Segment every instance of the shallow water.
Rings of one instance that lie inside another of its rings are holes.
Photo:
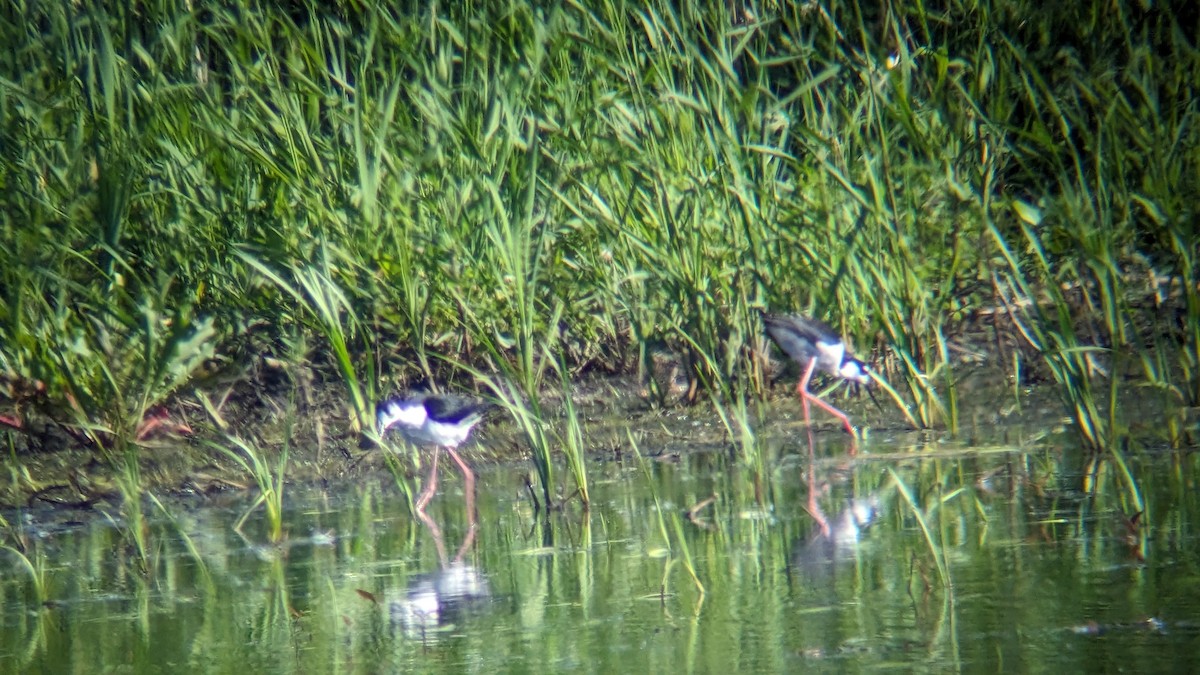
[[[592,510],[584,515],[575,501],[547,517],[535,513],[522,484],[526,465],[479,469],[478,528],[470,537],[460,482],[448,464],[427,524],[410,517],[386,473],[320,490],[288,487],[285,546],[264,545],[262,518],[252,515],[240,536],[232,528],[252,500],[247,494],[167,503],[171,519],[150,505],[151,570],[142,574],[116,516],[69,514],[75,521],[51,525],[46,513],[4,514],[11,524],[24,519],[28,559],[44,579],[41,591],[13,551],[2,551],[0,669],[6,672],[565,672],[765,672],[888,668],[1017,672],[1123,670],[1196,672],[1200,667],[1200,553],[1194,455],[1164,455],[1131,463],[1132,483],[1111,462],[1096,462],[1063,446],[977,447],[922,445],[877,434],[849,459],[844,435],[820,431],[811,463],[805,434],[788,432],[766,444],[758,461],[745,463],[718,452],[675,452],[643,460],[632,454],[590,465]],[[691,520],[682,512],[715,494],[716,498]],[[1133,523],[1138,498],[1147,511]]]

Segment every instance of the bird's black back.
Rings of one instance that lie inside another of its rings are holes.
[[[430,419],[436,422],[451,424],[457,424],[473,417],[481,416],[495,405],[490,402],[456,396],[434,395],[427,398],[424,402],[427,413]]]

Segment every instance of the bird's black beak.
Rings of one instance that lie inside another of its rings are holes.
[[[874,395],[872,388],[868,386],[864,386],[869,396],[873,402],[879,410],[881,414],[886,414],[882,406],[878,401]]]
[[[874,395],[872,388],[869,383],[852,382],[851,385],[853,389],[853,393],[857,396],[859,389],[865,389],[873,403],[874,403],[881,413],[886,414],[883,408]]]

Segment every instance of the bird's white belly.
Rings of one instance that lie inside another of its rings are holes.
[[[419,445],[435,445],[455,447],[464,443],[470,432],[470,426],[466,425],[457,426],[450,424],[442,423],[426,418],[420,426],[399,426],[400,430],[403,436],[412,443]]]

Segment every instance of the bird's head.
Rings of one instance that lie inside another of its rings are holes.
[[[861,384],[870,384],[870,366],[860,360],[847,356],[843,360],[839,370],[839,375],[846,380]]]

